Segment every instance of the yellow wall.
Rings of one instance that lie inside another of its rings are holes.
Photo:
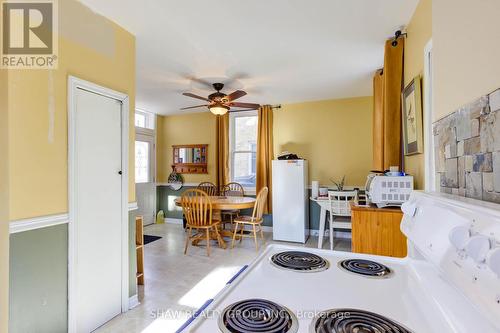
[[[309,161],[309,181],[318,180],[324,185],[332,185],[329,179],[340,180],[345,175],[347,184],[363,186],[372,164],[372,97],[361,97],[344,99],[308,102],[284,105],[274,112],[274,132],[275,156],[283,151],[289,151],[295,153]]]
[[[432,37],[432,0],[421,0],[418,5],[412,18],[407,27],[408,36],[407,37],[405,47],[404,72],[404,82],[405,86],[410,83],[413,78],[419,75],[423,77],[424,61],[424,49],[427,43]],[[415,186],[416,189],[423,189],[425,184],[424,177],[424,153],[405,157],[405,171],[414,176]]]
[[[6,158],[1,158],[0,161],[0,333],[6,333],[8,329],[8,308],[9,300],[8,296],[9,284],[9,227],[8,202],[9,198],[8,193],[8,163]],[[8,133],[7,90],[7,83],[8,79],[6,70],[0,70],[0,156],[4,157],[8,155]]]
[[[13,70],[9,75],[9,138],[10,150],[9,154],[10,178],[10,220],[67,212],[68,208],[67,181],[67,76],[72,75],[127,94],[130,100],[130,120],[129,201],[135,201],[134,164],[134,145],[135,71],[135,37],[120,27],[105,18],[94,13],[75,0],[59,1],[59,64],[57,70]],[[54,108],[49,107],[53,102]]]
[[[157,176],[159,182],[168,182],[168,177],[172,170],[171,167],[173,161],[172,152],[172,145],[189,144],[208,144],[208,174],[183,174],[184,181],[188,183],[196,183],[204,181],[216,182],[216,176],[215,150],[216,142],[216,123],[215,116],[209,112],[196,113],[168,116],[158,116],[157,125]]]
[[[371,138],[372,126],[372,97],[363,97],[346,99],[309,102],[283,105],[282,108],[274,111],[274,132],[275,154],[285,150],[294,152],[309,160],[309,180],[318,180],[325,185],[332,185],[329,179],[333,178],[337,180],[346,174],[346,180],[349,185],[364,185],[366,178],[371,166],[372,146]],[[215,117],[208,112],[158,117],[157,148],[157,173],[159,182],[167,182],[172,162],[172,145],[181,144],[209,144],[208,153],[208,175],[195,175],[187,174],[183,175],[185,182],[215,181]]]
[[[434,71],[434,118],[437,120],[454,111],[461,106],[500,87],[500,22],[498,18],[500,11],[500,0],[483,0],[479,1],[461,0],[440,0],[433,2],[433,49]]]

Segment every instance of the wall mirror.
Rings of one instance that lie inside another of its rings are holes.
[[[204,144],[194,144],[190,145],[173,145],[173,164],[174,170],[178,173],[207,173],[207,149],[208,145]]]

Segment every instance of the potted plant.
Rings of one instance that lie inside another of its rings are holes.
[[[345,179],[345,175],[344,175],[341,180],[340,182],[335,182],[331,177],[330,180],[336,187],[337,191],[344,191]]]

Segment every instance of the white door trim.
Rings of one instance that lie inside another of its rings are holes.
[[[427,191],[436,191],[435,170],[434,151],[433,126],[433,93],[432,89],[433,81],[433,74],[431,57],[432,55],[432,39],[427,42],[424,48],[424,66],[423,85],[424,91],[423,96],[424,140],[424,189]]]
[[[121,245],[122,249],[121,254],[122,259],[121,270],[122,279],[121,284],[121,306],[122,312],[128,311],[129,305],[129,261],[128,250],[129,246],[128,223],[128,188],[129,138],[129,99],[127,95],[69,75],[68,80],[68,196],[69,214],[68,237],[68,332],[75,332],[76,328],[75,298],[77,286],[75,276],[76,234],[76,230],[74,226],[75,214],[77,203],[75,196],[76,191],[75,172],[76,159],[75,150],[75,130],[76,94],[78,89],[85,90],[91,92],[117,100],[122,103],[121,110],[122,173],[121,193],[122,211]]]

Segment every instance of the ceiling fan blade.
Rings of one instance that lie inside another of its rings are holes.
[[[248,94],[244,91],[240,90],[237,90],[232,93],[226,96],[226,97],[228,101],[232,101],[242,97]]]
[[[233,103],[229,103],[227,104],[231,107],[248,108],[253,109],[257,109],[261,106],[259,104],[251,103],[247,103],[231,102]]]
[[[184,110],[197,108],[202,107],[208,107],[208,105],[204,104],[205,105],[200,105],[188,107],[181,108],[180,110]]]
[[[199,78],[193,77],[188,78],[193,82],[195,82],[208,88],[211,90],[213,89],[212,83],[209,82]]]
[[[198,99],[210,102],[210,100],[208,98],[200,96],[190,93],[183,93],[183,95],[189,97]]]

